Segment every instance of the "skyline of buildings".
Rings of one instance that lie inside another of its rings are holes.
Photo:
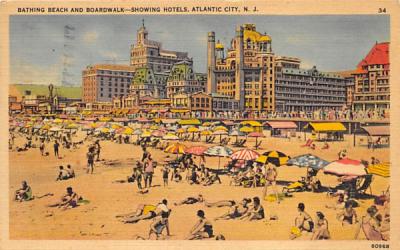
[[[208,107],[216,109],[219,107],[214,100],[221,99],[228,110],[259,112],[264,111],[312,111],[323,108],[332,108],[337,110],[345,108],[389,108],[389,77],[388,43],[376,44],[365,58],[358,64],[357,69],[346,75],[341,72],[319,72],[316,67],[303,69],[299,58],[277,55],[272,51],[272,38],[265,33],[258,32],[255,24],[245,24],[238,26],[228,48],[216,38],[215,32],[211,31],[207,33],[207,73],[196,73],[193,69],[193,59],[189,57],[187,52],[173,51],[162,49],[162,42],[150,40],[148,32],[143,24],[137,31],[137,41],[131,48],[129,65],[105,64],[88,65],[82,72],[82,100],[87,103],[106,102],[114,103],[114,99],[119,99],[121,103],[128,103],[124,99],[129,99],[132,106],[138,106],[143,98],[168,99],[175,105],[177,99],[187,98],[184,102],[190,110],[201,110]],[[192,98],[192,95],[204,95],[209,97]],[[352,106],[353,100],[356,105]]]

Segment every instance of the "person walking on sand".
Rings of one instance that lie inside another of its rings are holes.
[[[164,165],[162,171],[163,181],[164,187],[168,186],[168,179],[169,173],[170,171],[168,166],[166,165]]]
[[[91,174],[93,174],[94,166],[94,160],[96,153],[95,154],[95,149],[94,147],[90,147],[88,152],[86,156],[87,158],[87,164],[88,162],[87,169],[87,175],[90,171]]]
[[[263,199],[265,199],[267,194],[268,188],[270,185],[276,197],[277,203],[280,203],[278,194],[276,186],[277,171],[274,165],[270,163],[268,163],[265,173],[265,183],[263,191]]]
[[[150,154],[144,164],[145,170],[144,168],[145,174],[144,172],[145,182],[145,188],[150,188],[152,184],[152,180],[154,172],[153,162],[151,157]]]
[[[99,140],[96,140],[95,145],[96,161],[100,161],[100,156],[101,148]]]
[[[41,156],[45,155],[44,154],[45,148],[45,144],[43,138],[40,143],[39,150],[40,148]]]
[[[54,150],[54,154],[58,159],[59,155],[59,147],[60,145],[57,140],[56,140],[53,146]]]
[[[143,165],[138,161],[136,161],[136,165],[134,169],[134,173],[136,180],[139,191],[140,190],[142,189],[142,185],[143,169]]]

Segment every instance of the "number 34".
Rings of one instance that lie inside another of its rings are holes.
[[[379,8],[378,11],[378,13],[386,13],[386,8]]]

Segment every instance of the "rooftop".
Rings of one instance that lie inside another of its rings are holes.
[[[363,60],[359,63],[357,67],[360,68],[364,66],[370,65],[383,64],[389,64],[389,42],[384,42],[382,43],[376,43]]]

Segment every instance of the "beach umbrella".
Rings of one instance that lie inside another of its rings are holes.
[[[223,131],[228,132],[228,129],[226,127],[222,126],[218,126],[214,128],[213,131]]]
[[[53,120],[53,124],[54,123],[58,124],[64,122],[62,121],[64,120],[57,118]]]
[[[134,131],[132,128],[128,127],[124,129],[122,133],[125,135],[132,135]]]
[[[199,131],[199,129],[195,127],[189,127],[187,130],[187,132],[192,133],[200,132]]]
[[[180,128],[176,130],[176,133],[181,134],[186,132],[184,128]]]
[[[219,157],[218,166],[218,170],[220,166],[220,159],[221,157],[225,157],[229,156],[233,153],[232,149],[229,148],[224,146],[216,146],[209,148],[205,153],[206,155],[213,156],[217,156]]]
[[[220,141],[219,139],[220,143],[222,140],[222,135],[228,135],[228,132],[224,130],[218,130],[216,131],[215,131],[211,134],[214,135],[219,135],[220,139],[219,137]]]
[[[229,135],[231,136],[235,136],[236,138],[236,144],[238,141],[238,136],[242,136],[243,134],[237,130],[233,130]]]
[[[298,156],[292,158],[287,161],[287,165],[294,165],[300,167],[312,168],[313,169],[318,170],[322,169],[329,164],[329,162],[318,157],[314,155],[310,154],[306,154]]]
[[[253,150],[249,149],[243,149],[235,152],[229,157],[234,160],[244,160],[246,161],[253,160],[259,157],[260,155],[259,153]]]
[[[201,125],[207,127],[208,127],[212,125],[212,123],[210,122],[205,122]]]
[[[257,162],[264,163],[264,164],[268,162],[273,164],[276,166],[278,166],[285,165],[290,158],[290,157],[283,153],[279,151],[270,151],[263,153],[261,156],[256,159]]]
[[[212,134],[212,132],[208,130],[203,130],[205,131],[201,131],[201,135],[203,135],[207,136]]]
[[[163,137],[165,134],[166,133],[160,130],[155,130],[150,134],[154,137]]]
[[[109,128],[103,127],[105,128],[101,128],[100,131],[102,133],[110,133],[111,130]]]
[[[186,154],[190,154],[200,156],[204,155],[204,154],[208,149],[208,147],[202,146],[192,146],[194,147],[187,148],[185,151]]]
[[[71,123],[69,124],[64,128],[69,129],[78,129],[79,125],[78,127],[78,124],[74,123]]]
[[[384,162],[386,163],[382,163],[371,165],[368,166],[367,169],[366,169],[369,174],[372,174],[384,177],[390,177],[390,163],[388,162]]]
[[[62,131],[61,130],[61,128],[57,127],[51,127],[49,130],[49,131],[54,132]]]
[[[327,165],[324,169],[324,173],[327,174],[331,174],[339,176],[362,176],[367,174],[365,167],[360,161],[346,158],[340,160],[334,161]]]
[[[146,137],[151,137],[151,135],[150,131],[143,131],[143,134],[142,132],[141,137],[148,138]]]
[[[255,137],[256,139],[255,146],[257,150],[258,147],[258,138],[260,137],[264,137],[264,134],[260,132],[252,132],[250,133],[246,136],[251,137]]]
[[[97,123],[94,122],[90,124],[90,127],[93,128],[98,128],[101,126],[99,125],[101,124]]]
[[[99,121],[103,122],[107,122],[111,121],[111,118],[109,117],[103,117],[99,118]]]
[[[118,129],[122,127],[121,125],[116,123],[112,123],[111,126],[112,129]]]
[[[186,146],[180,143],[175,143],[173,144],[168,146],[164,151],[164,152],[168,153],[177,154],[181,154],[185,153]]]
[[[150,125],[150,130],[158,130],[159,128],[160,127],[156,125],[152,125],[151,127]]]
[[[166,134],[165,137],[164,135],[162,139],[167,140],[179,140],[179,137],[171,133]]]
[[[239,131],[245,133],[250,133],[254,131],[254,129],[253,128],[248,126],[245,126],[241,128],[240,127]]]

